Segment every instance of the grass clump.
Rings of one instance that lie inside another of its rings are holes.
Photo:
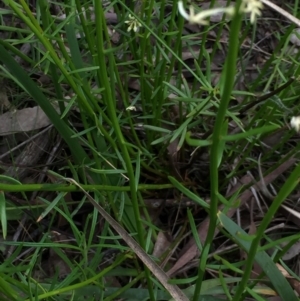
[[[297,283],[299,279],[294,265],[285,258],[297,246],[297,188],[299,176],[297,132],[299,128],[297,99],[299,70],[298,54],[289,37],[296,36],[292,22],[297,23],[289,14],[298,15],[298,2],[290,2],[281,8],[270,6],[268,1],[228,1],[223,8],[220,1],[186,4],[163,0],[135,1],[23,1],[6,0],[1,7],[0,69],[2,81],[3,114],[22,126],[30,119],[37,120],[30,130],[18,131],[15,125],[2,136],[1,144],[10,150],[1,157],[0,216],[3,235],[0,290],[3,300],[171,300],[245,300],[249,298],[261,301],[276,293],[284,300],[297,300]],[[43,118],[50,126],[46,132],[41,132],[38,108],[45,113]],[[30,143],[28,148],[16,145],[25,140]],[[17,119],[21,110],[29,118]],[[42,148],[35,135],[47,143]],[[28,157],[40,149],[42,154]]]

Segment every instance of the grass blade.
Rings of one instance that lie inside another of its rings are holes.
[[[5,196],[3,191],[0,191],[0,214],[2,230],[2,234],[4,239],[6,239],[7,235],[7,224],[6,207],[6,201]]]
[[[276,265],[270,257],[263,251],[258,251],[255,256],[255,260],[260,266],[264,272],[271,282],[273,286],[278,293],[281,297],[283,301],[299,301],[289,283],[279,270]],[[238,244],[240,246],[248,253],[249,253],[251,246],[251,240],[254,241],[248,234],[222,212],[218,212],[218,217],[220,221],[222,226],[226,229]]]

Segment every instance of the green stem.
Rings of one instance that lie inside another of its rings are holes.
[[[127,145],[121,130],[119,121],[116,114],[116,100],[112,98],[111,83],[114,79],[114,73],[115,59],[112,52],[108,52],[108,59],[109,69],[106,68],[105,55],[106,55],[104,43],[104,36],[106,39],[106,43],[110,46],[102,5],[100,2],[96,1],[95,4],[96,27],[97,45],[99,65],[100,68],[98,73],[99,83],[105,88],[104,93],[104,101],[107,105],[108,113],[112,123],[115,133],[126,167],[129,179],[132,205],[135,219],[135,227],[137,230],[138,236],[138,240],[141,246],[145,249],[145,244],[144,233],[140,217],[139,205],[137,195],[137,186],[135,180],[135,176]],[[155,300],[150,274],[149,270],[145,267],[145,271],[148,284],[149,295],[151,300]],[[108,71],[110,75],[110,79],[108,76]]]
[[[143,244],[143,232],[140,221],[140,215],[138,201],[136,193],[136,189],[134,171],[126,144],[126,142],[123,136],[120,126],[119,121],[116,114],[116,101],[112,97],[111,91],[110,80],[107,73],[109,71],[106,66],[105,57],[106,56],[104,42],[104,35],[107,36],[107,33],[104,32],[108,30],[103,26],[104,20],[104,16],[102,6],[100,2],[96,1],[95,4],[96,26],[96,30],[97,40],[96,45],[97,45],[99,65],[99,75],[98,73],[99,84],[105,88],[104,93],[104,100],[107,106],[109,116],[114,129],[118,144],[120,148],[130,181],[130,187],[132,202],[135,218],[136,227],[140,243]],[[108,54],[109,58],[109,64],[115,64],[114,57],[111,52]],[[112,73],[111,76],[115,76]]]
[[[12,192],[47,191],[52,191],[69,192],[80,191],[76,186],[67,184],[27,184],[23,185],[11,184],[0,184],[0,190],[7,192]],[[112,191],[127,192],[131,190],[131,186],[123,186],[101,185],[93,185],[79,184],[87,191]],[[174,186],[171,184],[162,184],[158,185],[144,184],[136,186],[136,190],[158,190],[169,189]]]
[[[223,75],[223,88],[221,92],[221,98],[219,108],[217,113],[215,125],[212,137],[212,144],[210,158],[210,170],[211,192],[211,198],[209,215],[210,217],[210,222],[208,231],[199,263],[199,267],[198,278],[196,284],[193,301],[197,301],[199,297],[203,280],[208,254],[213,241],[217,222],[217,218],[219,186],[218,172],[220,159],[220,147],[222,147],[221,135],[224,134],[223,129],[227,108],[230,100],[236,73],[236,63],[239,46],[239,34],[241,25],[242,15],[237,13],[232,21],[230,31],[228,55]],[[242,0],[236,2],[236,11],[238,11]]]

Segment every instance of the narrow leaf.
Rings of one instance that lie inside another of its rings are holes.
[[[260,251],[255,255],[255,260],[260,266],[264,272],[271,282],[273,286],[281,297],[283,301],[299,301],[292,289],[290,285],[286,279],[279,270],[273,260],[268,256],[266,252]],[[241,247],[247,252],[249,252],[251,245],[251,238],[244,240],[249,235],[235,223],[231,219],[221,212],[219,212],[218,217],[222,225],[230,234]]]
[[[205,201],[195,194],[188,189],[186,188],[174,178],[170,176],[168,177],[170,181],[174,186],[175,187],[185,195],[189,198],[191,199],[203,207],[208,209],[209,207],[209,203],[208,205]]]
[[[3,191],[0,191],[0,212],[1,224],[2,228],[3,238],[6,239],[7,235],[7,224],[6,207],[6,201],[5,196]]]

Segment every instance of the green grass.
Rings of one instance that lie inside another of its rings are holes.
[[[49,167],[45,181],[26,184],[24,179],[14,179],[1,174],[0,213],[3,240],[1,244],[2,260],[0,266],[0,293],[3,300],[150,300],[220,300],[225,299],[237,301],[250,297],[256,300],[264,300],[276,293],[285,301],[298,300],[292,286],[275,264],[280,263],[295,279],[300,280],[291,264],[281,260],[288,247],[282,249],[280,242],[299,240],[297,231],[288,227],[275,239],[266,231],[276,224],[279,209],[297,187],[300,173],[298,162],[300,145],[297,141],[297,134],[288,124],[291,117],[299,115],[299,54],[290,55],[289,35],[295,27],[276,19],[260,17],[254,25],[242,14],[236,14],[230,22],[225,19],[194,29],[187,29],[187,23],[178,13],[177,4],[166,0],[131,1],[128,7],[125,1],[107,1],[103,7],[100,1],[80,1],[51,2],[40,0],[34,8],[28,1],[5,0],[6,10],[0,10],[0,18],[11,16],[13,23],[0,25],[0,32],[5,32],[5,39],[0,40],[0,75],[10,92],[9,99],[16,108],[39,105],[47,115],[65,144],[61,155],[63,164],[54,164]],[[200,254],[190,268],[169,278],[166,273],[179,259],[180,251],[187,243],[191,238]],[[256,203],[250,200],[252,188],[259,190],[255,184],[263,178],[278,192],[269,206],[266,194],[259,195],[263,215],[256,206],[254,217],[248,212]],[[24,234],[14,241],[12,237],[24,210],[32,213],[27,219]],[[171,243],[164,242],[164,252],[157,258],[153,255],[161,232],[171,235]],[[148,200],[161,199],[166,207],[168,199],[175,199],[172,207],[150,208]],[[271,39],[276,45],[269,54],[268,44],[261,37],[264,28],[270,28]],[[139,32],[127,31],[129,14],[139,21]],[[106,14],[113,9],[118,21],[113,26],[106,22]],[[42,73],[48,76],[49,84],[43,86],[36,80]],[[66,18],[56,18],[52,5],[58,5]],[[16,206],[6,193],[12,193],[24,201]],[[31,51],[26,55],[19,49],[25,42],[31,44]],[[299,14],[298,0],[289,5],[295,16]],[[185,196],[195,205],[186,209],[181,201]],[[253,276],[254,263],[261,267],[259,275]],[[246,177],[245,181],[233,192],[230,188]],[[11,255],[5,258],[4,248],[13,247]],[[37,193],[36,203],[31,201],[32,192]],[[297,209],[297,204],[290,200],[290,207]],[[13,26],[14,22],[22,22],[21,28]],[[16,55],[22,59],[22,64],[15,61]],[[198,226],[206,224],[207,233]],[[54,107],[53,102],[58,101],[59,109]],[[38,228],[38,236],[30,236]],[[250,79],[251,72],[257,75]],[[241,0],[233,5],[240,6]]]

